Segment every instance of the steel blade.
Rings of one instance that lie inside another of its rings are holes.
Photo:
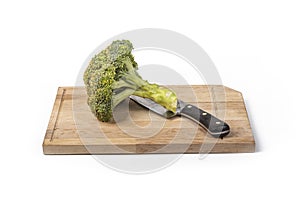
[[[130,99],[146,108],[158,114],[167,118],[169,118],[173,117],[177,115],[177,113],[173,113],[173,112],[168,110],[159,104],[155,102],[150,99],[146,98],[144,98],[137,96],[132,95],[131,94]]]

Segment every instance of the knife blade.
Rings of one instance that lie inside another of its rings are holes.
[[[150,99],[132,95],[129,98],[138,104],[162,116],[166,118],[171,118],[177,116],[182,116],[190,119],[197,123],[208,131],[208,133],[214,137],[218,138],[222,138],[229,134],[230,132],[230,128],[228,124],[209,113],[191,104],[189,104],[181,100],[177,100],[177,108],[175,113],[169,110],[168,110],[159,104],[158,104]]]

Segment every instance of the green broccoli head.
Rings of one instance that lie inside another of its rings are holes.
[[[91,110],[99,120],[105,122],[113,120],[113,109],[122,101],[132,94],[135,95],[151,99],[174,112],[176,111],[177,102],[177,98],[175,93],[167,88],[155,84],[151,84],[147,81],[142,79],[140,75],[136,71],[138,67],[131,52],[133,50],[133,46],[129,40],[117,40],[92,58],[84,74],[84,80],[88,97],[88,104]]]

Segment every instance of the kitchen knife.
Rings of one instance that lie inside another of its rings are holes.
[[[180,100],[177,101],[177,109],[175,113],[171,111],[168,110],[159,104],[147,98],[137,97],[139,96],[130,95],[130,99],[148,109],[166,118],[171,118],[175,116],[183,116],[188,118],[194,121],[200,125],[208,131],[208,133],[215,137],[220,138],[222,138],[230,133],[230,128],[228,124],[207,112],[193,105],[184,102]]]

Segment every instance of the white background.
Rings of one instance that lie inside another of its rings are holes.
[[[299,199],[299,134],[299,81],[300,25],[300,7],[297,1],[199,1],[100,1],[12,1],[0,1],[0,60],[1,102],[0,106],[1,130],[0,199],[18,199],[22,198],[39,199],[106,199],[111,198],[152,199],[249,199],[276,198]],[[42,142],[58,86],[74,85],[77,74],[82,64],[91,51],[104,41],[117,34],[134,29],[148,27],[170,29],[186,35],[202,46],[215,63],[225,85],[242,92],[246,101],[257,144],[258,152],[251,154],[225,154],[211,155],[203,160],[198,160],[196,155],[187,155],[173,165],[156,173],[144,175],[130,175],[116,172],[99,164],[90,156],[45,156],[42,152]]]

